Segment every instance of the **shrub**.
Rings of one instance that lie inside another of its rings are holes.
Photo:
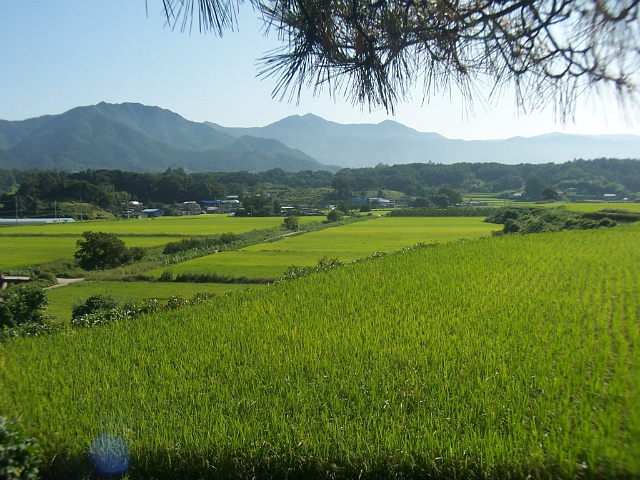
[[[165,245],[163,252],[166,255],[202,248],[208,248],[217,245],[220,241],[220,237],[214,236],[215,237],[203,238],[186,238],[176,242],[171,242]]]
[[[331,258],[331,259],[326,256],[324,256],[318,260],[318,267],[321,269],[327,269],[333,267],[342,265],[342,262],[337,258]]]
[[[72,307],[72,319],[76,319],[84,315],[91,314],[102,311],[106,311],[118,308],[120,305],[120,300],[116,297],[109,294],[105,295],[99,294],[94,294],[87,298],[87,300],[83,302],[74,304]]]
[[[33,438],[28,437],[13,425],[4,417],[0,416],[0,478],[8,480],[18,479],[22,480],[35,479],[39,478],[39,465],[41,460],[40,449],[38,445]]]
[[[343,219],[343,215],[341,211],[337,209],[334,209],[329,212],[327,216],[327,220],[330,222],[334,222],[339,221]]]
[[[131,247],[133,248],[129,248],[129,262],[134,262],[142,260],[147,250],[143,247]]]
[[[240,238],[240,236],[234,233],[230,232],[222,234],[219,238],[221,242],[225,244],[229,244],[238,241]]]
[[[173,282],[175,279],[175,275],[172,271],[168,270],[164,270],[160,276],[159,279],[160,282]]]
[[[42,288],[35,285],[28,285],[15,286],[0,292],[0,328],[4,327],[11,328],[27,324],[43,324],[46,319],[44,313],[48,300]]]
[[[295,216],[288,216],[284,219],[283,224],[283,226],[289,230],[297,231],[299,227],[299,222],[297,217]]]
[[[574,212],[561,208],[516,207],[514,208],[503,208],[485,219],[486,222],[504,224],[503,233],[507,234],[512,233],[525,234],[530,233],[553,232],[569,229],[592,229],[602,227],[615,227],[622,217],[629,221],[634,221],[630,211],[629,215],[615,211],[602,211],[594,213],[584,213]],[[639,215],[635,220],[640,219]]]
[[[153,314],[163,311],[174,310],[200,303],[213,297],[209,294],[203,293],[198,293],[190,300],[185,300],[179,297],[171,297],[165,306],[161,305],[157,298],[152,298],[135,303],[131,302],[123,305],[108,309],[101,309],[88,313],[74,317],[71,322],[73,327],[78,327],[89,328],[107,324],[118,321],[131,320],[146,314]]]
[[[46,287],[57,284],[57,278],[53,273],[49,272],[38,272],[32,277],[32,281],[38,283],[36,284],[42,287]]]

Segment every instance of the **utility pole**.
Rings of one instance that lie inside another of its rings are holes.
[[[15,201],[15,207],[16,223],[16,227],[19,223],[18,218],[18,197],[17,195],[14,197]]]

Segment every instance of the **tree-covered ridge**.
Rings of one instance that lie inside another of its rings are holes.
[[[419,196],[430,193],[441,186],[447,186],[467,192],[491,192],[496,193],[524,188],[528,179],[534,175],[540,178],[544,186],[550,186],[563,190],[574,188],[587,195],[598,196],[606,193],[627,194],[640,192],[640,160],[602,158],[593,160],[577,160],[560,164],[555,163],[507,165],[498,163],[458,163],[450,165],[435,163],[400,165],[388,165],[380,164],[373,168],[343,169],[336,173],[333,179],[333,186],[344,191],[356,191],[379,188],[400,191],[406,194]],[[542,192],[532,192],[536,195]]]
[[[259,173],[241,172],[208,172],[187,174],[183,169],[168,169],[162,173],[142,173],[117,170],[89,170],[72,173],[61,171],[24,171],[0,169],[0,186],[7,192],[15,189],[15,194],[0,195],[0,216],[14,216],[16,204],[21,215],[37,215],[44,207],[44,202],[81,201],[92,203],[106,209],[113,208],[129,200],[137,200],[147,204],[171,204],[177,202],[222,199],[229,194],[247,198],[259,195],[269,195],[281,201],[290,201],[296,191],[297,198],[312,198],[316,201],[350,200],[354,197],[366,197],[369,191],[395,191],[410,197],[419,197],[410,204],[416,207],[439,206],[434,201],[442,188],[454,189],[467,194],[492,192],[513,198],[514,191],[524,200],[552,199],[561,191],[568,198],[602,199],[605,194],[633,200],[640,191],[640,160],[598,159],[594,160],[578,160],[561,164],[523,164],[517,165],[464,163],[449,165],[439,164],[379,165],[373,168],[343,169],[335,174],[328,171],[310,171],[288,172],[281,169],[272,169]],[[432,199],[428,205],[420,205],[420,198]]]
[[[485,141],[481,140],[469,141],[447,138],[435,133],[420,132],[393,121],[385,121],[378,124],[342,124],[328,121],[314,115],[291,116],[262,127],[230,128],[206,122],[202,123],[190,121],[169,110],[132,103],[103,104],[75,108],[64,113],[20,121],[0,121],[0,168],[28,168],[80,171],[88,169],[117,169],[131,171],[160,173],[167,168],[184,168],[187,172],[238,171],[263,172],[276,168],[292,172],[323,169],[335,172],[342,167],[355,168],[373,167],[381,163],[389,165],[435,162],[449,164],[460,163],[493,162],[507,164],[526,163],[565,162],[580,158],[636,158],[640,149],[640,135],[577,135],[553,134]]]
[[[0,121],[0,168],[32,168],[77,171],[95,168],[103,168],[150,172],[158,172],[170,167],[182,167],[192,171],[231,171],[235,170],[262,171],[276,167],[294,171],[309,168],[321,168],[322,164],[301,151],[290,148],[278,141],[258,138],[237,138],[212,128],[208,124],[189,121],[169,110],[132,103],[115,105],[103,103],[97,105],[75,108],[62,114],[21,121]]]

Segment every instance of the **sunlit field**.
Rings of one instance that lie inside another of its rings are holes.
[[[22,267],[47,262],[66,257],[72,257],[76,249],[76,244],[77,238],[71,237],[14,237],[0,236],[0,270]]]
[[[497,198],[493,193],[477,193],[475,194],[465,194],[464,201],[474,200],[487,203],[491,207],[519,206],[556,207],[563,206],[570,210],[580,212],[594,212],[606,209],[621,209],[636,212],[640,212],[640,202],[593,202],[579,203],[558,201],[538,203],[536,202],[524,202],[513,199],[503,199]]]
[[[0,229],[0,234],[51,235],[70,234],[79,236],[83,232],[88,230],[123,235],[165,235],[188,236],[205,236],[231,232],[239,234],[253,230],[260,230],[280,226],[283,222],[283,217],[229,217],[225,215],[197,215],[196,216],[164,217],[149,219],[138,219],[111,221],[98,221],[4,227]],[[314,221],[325,220],[321,217],[300,217],[300,224]]]
[[[0,269],[16,268],[53,261],[63,258],[71,258],[77,249],[76,242],[85,230],[119,234],[129,247],[158,247],[173,241],[178,237],[205,236],[230,232],[239,233],[276,227],[282,225],[283,217],[249,218],[238,218],[219,215],[201,215],[182,217],[165,217],[153,219],[126,220],[109,222],[101,221],[6,227],[0,229]],[[318,217],[301,217],[299,221],[301,225],[324,220]]]
[[[343,262],[348,262],[378,252],[389,252],[418,243],[440,243],[459,240],[463,238],[477,238],[500,229],[497,225],[485,223],[482,218],[457,217],[453,218],[418,218],[383,217],[291,237],[274,242],[255,245],[241,250],[230,252],[222,252],[153,271],[149,274],[159,276],[162,271],[170,271],[177,274],[184,273],[214,273],[225,276],[268,277],[279,277],[291,266],[315,266],[322,257],[336,258]]]
[[[72,259],[77,247],[76,242],[82,237],[68,236],[0,236],[0,270],[23,267],[53,261],[64,258]],[[143,236],[141,237],[121,237],[128,247],[159,247],[175,240],[175,237],[152,236]]]
[[[205,293],[217,295],[222,295],[228,292],[247,289],[246,285],[195,283],[129,282],[100,282],[84,281],[73,283],[67,286],[47,290],[46,295],[49,301],[46,313],[48,315],[55,316],[57,321],[68,322],[71,317],[71,309],[74,304],[85,301],[89,296],[97,294],[103,295],[108,294],[113,295],[122,301],[129,301],[136,302],[152,298],[158,299],[164,305],[171,296],[178,296],[184,298],[191,298],[198,293]],[[255,285],[250,288],[262,288],[262,285]]]
[[[640,276],[639,226],[518,236],[493,237],[446,243],[370,260],[254,290],[235,293],[192,308],[100,327],[44,337],[19,339],[0,345],[0,409],[40,442],[46,454],[45,473],[61,478],[72,472],[80,479],[90,475],[89,446],[100,434],[109,434],[127,443],[130,478],[294,478],[310,479],[359,478],[555,478],[628,479],[640,477]]]
[[[558,203],[569,210],[580,212],[594,212],[606,209],[620,209],[635,212],[640,212],[640,202],[636,203],[625,203]],[[556,205],[555,203],[550,205]]]

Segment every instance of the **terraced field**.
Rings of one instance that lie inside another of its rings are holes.
[[[5,227],[0,229],[0,249],[3,253],[0,259],[0,270],[16,268],[53,261],[64,258],[71,258],[76,250],[76,242],[84,231],[88,230],[109,233],[114,233],[124,240],[127,246],[155,247],[164,245],[179,238],[198,236],[208,236],[231,232],[236,234],[276,227],[282,224],[282,217],[253,218],[231,217],[219,215],[201,215],[182,217],[165,217],[154,219],[144,219],[106,222],[100,221]],[[304,217],[300,219],[301,225],[317,221],[319,217]]]
[[[380,217],[371,220],[292,237],[269,243],[256,245],[232,252],[224,252],[195,259],[151,272],[152,275],[158,276],[166,270],[175,274],[188,273],[214,273],[225,276],[268,277],[279,277],[291,266],[315,266],[322,257],[336,258],[343,262],[349,262],[377,252],[389,252],[418,243],[440,243],[481,237],[499,229],[496,225],[484,223],[482,218],[401,218]]]

